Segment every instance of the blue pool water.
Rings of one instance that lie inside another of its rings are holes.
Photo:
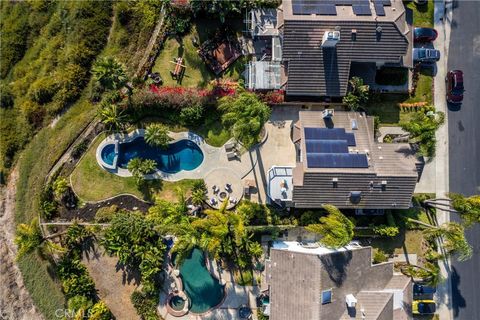
[[[132,158],[152,159],[156,161],[157,165],[157,169],[167,173],[175,173],[183,170],[190,171],[196,168],[202,163],[204,156],[197,144],[189,140],[181,140],[171,144],[167,149],[152,146],[146,143],[143,137],[139,137],[130,142],[119,144],[119,150],[117,166],[121,168],[127,168],[128,163]],[[108,164],[112,164],[115,154],[114,145],[106,145],[101,154],[103,161]]]

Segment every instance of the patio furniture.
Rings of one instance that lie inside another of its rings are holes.
[[[227,158],[229,161],[234,159],[237,158],[237,153],[235,152],[231,152],[227,153]]]
[[[237,203],[237,199],[235,197],[233,198],[232,198],[229,200],[231,204],[236,204]]]
[[[225,149],[228,153],[228,151],[233,151],[231,150],[235,149],[235,143],[231,142],[233,143],[229,143],[225,144]]]
[[[214,195],[215,194],[219,192],[221,190],[215,185],[213,186],[212,187]]]
[[[183,58],[179,57],[173,60],[176,60],[173,62],[171,61],[169,62],[175,64],[175,67],[174,71],[170,71],[170,73],[174,79],[178,79],[179,78],[186,67],[187,66],[183,65]]]
[[[213,205],[214,205],[218,202],[217,201],[216,199],[212,197],[210,200],[210,204]]]
[[[225,190],[230,193],[232,192],[231,184],[227,184],[229,183],[225,184]]]

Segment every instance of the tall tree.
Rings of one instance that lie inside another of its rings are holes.
[[[445,251],[446,256],[456,254],[459,261],[464,261],[470,259],[473,253],[473,249],[468,242],[465,237],[464,227],[458,223],[452,222],[446,223],[440,226],[436,226],[414,219],[408,218],[409,221],[414,222],[424,227],[424,235],[429,239],[438,239],[440,244]]]
[[[356,111],[356,110],[365,105],[369,98],[369,86],[364,84],[363,79],[358,77],[353,77],[349,82],[350,86],[350,90],[347,94],[343,99],[343,103],[347,104],[350,110]]]
[[[98,111],[98,115],[102,123],[106,126],[108,131],[118,132],[122,130],[127,122],[127,117],[124,111],[119,109],[116,104],[111,104],[106,102],[102,102],[99,110]]]
[[[144,137],[146,142],[151,145],[159,147],[165,149],[168,147],[169,143],[173,139],[169,135],[169,131],[167,127],[163,124],[155,123],[156,124],[151,124],[147,126]]]
[[[435,155],[436,144],[435,131],[444,123],[445,117],[444,112],[434,112],[434,108],[427,108],[427,110],[420,110],[414,113],[411,118],[407,121],[400,123],[400,125],[405,131],[409,132],[410,142],[418,145],[418,153],[423,156],[430,157],[434,157]]]
[[[124,66],[112,57],[106,57],[96,60],[92,68],[92,73],[96,81],[105,89],[111,90],[115,89],[120,89],[127,83],[128,79],[125,70]]]
[[[440,269],[437,264],[426,262],[424,266],[413,265],[409,265],[401,267],[401,272],[408,276],[415,278],[420,278],[424,282],[431,286],[435,287],[444,280],[441,274]]]
[[[135,178],[137,185],[141,185],[144,181],[145,177],[145,175],[150,174],[155,171],[156,167],[156,161],[151,159],[134,158],[129,161],[127,165],[127,169],[131,172],[132,176]]]
[[[39,251],[47,250],[51,252],[60,252],[64,251],[62,247],[52,242],[51,240],[62,233],[53,234],[44,238],[43,236],[37,219],[33,219],[30,224],[18,224],[16,232],[15,243],[18,247],[18,252],[17,257],[21,257],[26,254],[30,253],[38,249]]]
[[[306,227],[307,230],[321,235],[322,237],[319,242],[326,247],[337,248],[345,246],[352,240],[354,233],[354,224],[345,216],[335,206],[326,204],[322,206],[328,213],[328,215],[320,218],[320,223],[316,224],[311,224]]]
[[[233,137],[247,148],[249,148],[259,141],[259,136],[264,125],[270,116],[271,110],[265,103],[261,102],[255,94],[247,92],[243,92],[236,96],[227,96],[220,99],[218,109],[223,112],[222,123],[228,127]]]

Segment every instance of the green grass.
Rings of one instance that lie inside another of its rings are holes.
[[[406,2],[406,8],[413,10],[413,22],[414,26],[423,27],[433,27],[434,7],[433,0],[429,0],[427,4],[423,5],[417,5],[412,1]]]
[[[380,119],[381,126],[396,126],[400,123],[409,121],[412,112],[403,111],[397,106],[400,103],[426,102],[431,105],[433,102],[432,92],[433,76],[430,69],[422,69],[419,74],[419,77],[414,95],[386,93],[373,95],[366,107],[367,112],[371,115],[378,116]]]
[[[197,19],[194,23],[190,32],[186,35],[182,37],[180,42],[174,38],[170,38],[165,42],[164,47],[156,60],[152,71],[160,74],[163,80],[163,85],[168,86],[176,86],[205,88],[210,82],[216,78],[214,73],[210,70],[197,53],[198,48],[193,45],[192,39],[196,38],[203,42],[211,36],[220,25],[216,20]],[[241,57],[236,61],[224,72],[222,76],[235,80],[240,78],[247,60],[246,57]],[[173,71],[175,66],[172,62],[178,57],[183,57],[186,68],[184,76],[180,82],[172,78],[169,71]],[[236,30],[241,30],[241,20],[236,19],[233,24],[228,23]]]
[[[31,221],[39,213],[38,199],[44,183],[44,178],[55,162],[93,117],[96,109],[83,97],[67,111],[53,128],[49,127],[44,128],[35,136],[22,153],[18,163],[19,169],[19,178],[17,183],[16,206],[16,223],[25,223]],[[63,307],[65,301],[59,284],[52,276],[52,266],[47,260],[43,260],[36,254],[30,254],[19,259],[18,263],[26,285],[36,305],[44,315],[46,319],[55,319],[55,310]]]
[[[108,172],[100,167],[96,160],[95,152],[98,146],[105,137],[102,133],[97,138],[73,172],[71,176],[72,187],[81,200],[86,201],[98,201],[121,194],[131,194],[143,199],[151,201],[157,196],[164,199],[173,201],[177,199],[175,190],[179,187],[187,191],[190,189],[195,180],[183,180],[176,182],[170,182],[159,180],[155,180],[147,181],[147,185],[140,190],[132,177],[124,178]]]
[[[370,245],[376,250],[381,250],[387,254],[402,254],[406,252],[410,254],[417,254],[417,257],[423,257],[422,244],[423,236],[421,231],[417,230],[409,230],[403,233],[402,231],[397,237],[391,238],[373,238]]]

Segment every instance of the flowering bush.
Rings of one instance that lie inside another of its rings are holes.
[[[277,90],[275,91],[270,91],[266,93],[258,93],[257,95],[259,96],[260,100],[269,105],[284,103],[284,90]]]

